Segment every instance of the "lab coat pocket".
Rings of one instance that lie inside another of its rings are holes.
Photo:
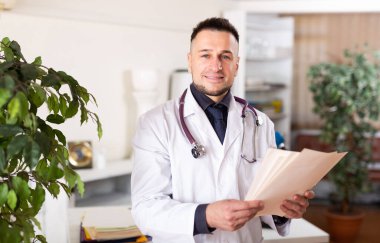
[[[245,159],[241,157],[240,161],[238,170],[239,170],[240,179],[239,180],[239,188],[240,198],[244,199],[250,188],[253,180],[255,176],[258,171],[258,168],[261,166],[262,158],[256,158],[256,162],[250,163]]]

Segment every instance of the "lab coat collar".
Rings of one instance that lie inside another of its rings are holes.
[[[185,95],[184,113],[184,117],[186,117],[193,114],[197,112],[204,112],[203,110],[197,102],[191,92],[190,87],[188,87],[187,90],[186,97]]]
[[[236,139],[242,130],[242,123],[241,112],[242,106],[232,98],[230,100],[228,115],[227,126],[226,134],[224,139],[223,146],[225,153],[229,149],[232,144]],[[197,102],[191,92],[188,86],[187,93],[185,98],[184,113],[184,118],[196,113],[206,116],[204,111]],[[214,137],[217,138],[217,136]]]

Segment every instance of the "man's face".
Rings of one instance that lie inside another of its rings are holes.
[[[191,44],[191,49],[188,55],[188,68],[192,76],[193,81],[197,89],[204,93],[214,101],[219,102],[231,87],[237,73],[239,60],[238,53],[238,43],[234,36],[228,32],[213,30],[201,30],[193,40]]]

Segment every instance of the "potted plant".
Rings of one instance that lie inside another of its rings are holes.
[[[102,128],[98,116],[86,108],[89,101],[97,103],[94,97],[72,77],[64,72],[43,66],[40,56],[30,63],[25,60],[18,42],[3,38],[0,44],[0,233],[0,242],[46,242],[44,235],[37,235],[34,229],[41,226],[36,217],[44,202],[46,191],[55,197],[63,190],[69,197],[76,186],[79,193],[83,195],[84,191],[84,186],[79,176],[68,164],[68,154],[65,135],[55,127],[55,124],[62,124],[67,119],[74,117],[79,111],[82,124],[90,118],[97,123],[98,135],[100,139],[102,132]],[[46,117],[41,114],[42,105],[47,105],[48,114]]]
[[[363,214],[353,209],[352,200],[357,193],[369,190],[368,169],[368,164],[371,160],[371,147],[376,131],[373,125],[373,121],[378,121],[380,109],[380,70],[377,56],[368,50],[360,51],[353,51],[345,50],[343,63],[322,63],[311,66],[308,73],[308,77],[311,81],[310,88],[315,103],[313,112],[317,113],[323,122],[320,138],[324,143],[329,144],[334,150],[350,152],[337,164],[327,176],[336,187],[335,202],[332,208],[327,212],[328,216],[337,215],[338,219],[352,218],[360,224]],[[330,228],[330,233],[336,242],[351,242],[355,240],[355,230],[352,226],[346,226],[347,236],[340,238],[335,234],[334,229]],[[342,226],[343,222],[332,223],[328,226]],[[337,229],[341,232],[345,230]]]

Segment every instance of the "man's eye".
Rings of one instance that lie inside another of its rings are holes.
[[[203,54],[205,55],[201,55],[201,57],[206,58],[210,57],[209,56],[208,54]]]
[[[227,60],[231,60],[231,57],[227,55],[223,55],[222,58],[222,59]]]

